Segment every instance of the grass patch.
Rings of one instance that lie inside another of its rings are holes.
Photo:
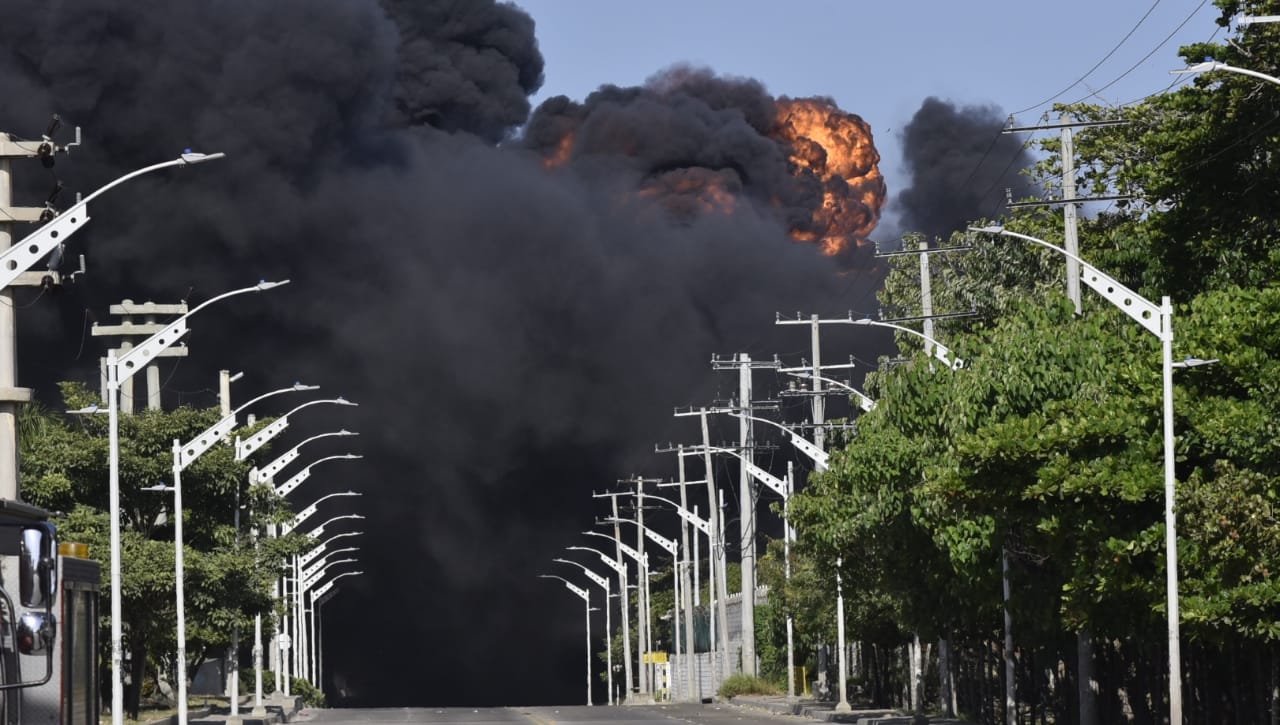
[[[730,676],[721,685],[718,694],[725,699],[738,695],[748,694],[769,695],[776,695],[780,692],[777,686],[771,682],[762,678],[739,673]]]

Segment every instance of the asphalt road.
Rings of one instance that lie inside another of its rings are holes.
[[[469,725],[592,725],[596,724],[657,725],[754,725],[758,723],[776,725],[784,720],[795,724],[797,718],[774,715],[722,705],[677,704],[666,705],[614,707],[596,706],[477,708],[410,708],[302,710],[290,722],[343,725],[377,725],[391,723],[415,723],[419,724],[462,723]]]

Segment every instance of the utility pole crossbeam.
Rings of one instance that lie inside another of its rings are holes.
[[[185,302],[176,304],[138,303],[125,298],[121,303],[109,306],[109,314],[122,318],[115,324],[104,325],[96,322],[91,326],[91,336],[96,337],[110,336],[122,338],[117,355],[122,358],[138,339],[143,339],[164,329],[171,322],[160,322],[157,317],[173,317],[185,315],[189,310]],[[147,408],[151,410],[161,409],[159,369],[152,363],[146,366],[146,380],[148,388]],[[134,409],[133,383],[129,380],[122,383],[121,392],[122,412],[132,413]],[[160,352],[156,357],[186,357],[189,349],[183,345],[168,348]],[[105,372],[105,357],[100,362]],[[105,390],[105,373],[102,385]]]
[[[1077,260],[1079,253],[1077,226],[1078,205],[1083,202],[1096,201],[1127,200],[1133,198],[1128,195],[1078,198],[1076,192],[1076,180],[1072,131],[1076,128],[1093,128],[1126,125],[1127,121],[1119,119],[1085,122],[1075,122],[1070,114],[1061,114],[1059,123],[1027,127],[1016,127],[1011,124],[1001,132],[1005,134],[1057,129],[1061,132],[1062,198],[1057,201],[1008,203],[1009,208],[1062,204],[1064,221],[1064,247],[1069,253],[1066,266],[1068,296],[1074,306],[1077,315],[1081,314],[1082,308],[1080,289],[1080,265]]]

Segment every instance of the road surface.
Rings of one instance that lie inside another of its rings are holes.
[[[336,725],[379,725],[392,723],[490,725],[746,725],[807,722],[794,718],[723,705],[675,704],[665,705],[616,707],[596,706],[473,708],[403,708],[302,710],[290,721],[297,723]]]

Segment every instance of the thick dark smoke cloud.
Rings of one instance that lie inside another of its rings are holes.
[[[85,312],[100,318],[119,299],[198,302],[263,279],[292,278],[290,287],[228,301],[192,319],[191,355],[169,378],[169,394],[211,388],[218,368],[245,371],[236,400],[301,379],[361,403],[357,410],[317,405],[292,437],[344,427],[360,431],[361,462],[321,470],[300,491],[300,506],[332,488],[363,490],[362,577],[342,580],[342,594],[324,607],[326,674],[341,678],[348,702],[384,705],[577,701],[581,652],[576,603],[535,576],[591,519],[590,491],[667,461],[653,458],[652,442],[671,438],[671,406],[712,400],[711,354],[747,351],[757,358],[803,347],[771,324],[775,310],[844,311],[872,280],[838,275],[832,261],[788,239],[791,208],[753,201],[814,191],[781,178],[781,152],[759,133],[771,114],[769,98],[753,83],[669,74],[666,101],[645,101],[669,124],[659,132],[618,121],[637,143],[660,148],[666,171],[708,169],[735,175],[744,204],[678,214],[638,191],[656,167],[630,168],[606,153],[548,172],[536,147],[543,127],[560,122],[555,99],[538,114],[525,144],[494,145],[517,131],[543,73],[530,19],[514,7],[485,0],[285,0],[240,2],[93,0],[73,3],[9,0],[0,38],[0,130],[37,137],[52,111],[84,129],[85,142],[54,169],[70,190],[87,192],[130,170],[174,157],[185,148],[228,152],[225,160],[133,181],[94,202],[92,223],[69,242],[69,256],[87,252],[90,274],[19,313],[24,384],[47,386],[54,379],[96,380],[101,340],[85,340]],[[40,201],[53,181],[36,162],[15,164],[23,203]],[[652,91],[604,88],[600,95],[635,98]],[[212,405],[208,394],[183,399]]]
[[[1004,210],[1005,190],[1010,188],[1015,199],[1026,196],[1033,188],[1019,172],[1033,164],[1034,158],[1022,145],[1024,139],[1016,135],[999,135],[1006,120],[999,108],[992,106],[960,106],[931,96],[925,100],[905,128],[902,141],[904,163],[911,185],[895,197],[899,224],[904,232],[919,232],[934,238],[945,239],[972,221],[983,217],[994,218]]]

